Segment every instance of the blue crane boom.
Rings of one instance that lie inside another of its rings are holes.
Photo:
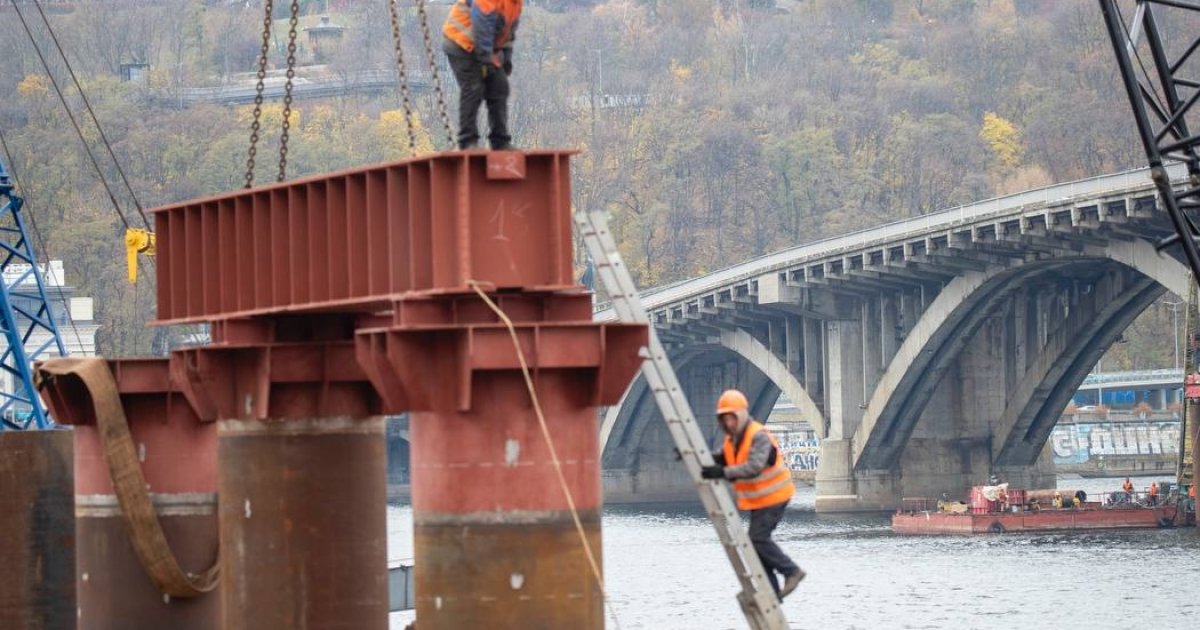
[[[9,376],[14,384],[10,392],[0,388],[0,430],[46,429],[51,425],[51,421],[38,395],[32,374],[32,362],[55,350],[60,357],[67,355],[47,294],[45,282],[22,216],[24,200],[15,193],[13,181],[0,160],[0,276],[0,327],[8,344],[0,355],[0,372]]]

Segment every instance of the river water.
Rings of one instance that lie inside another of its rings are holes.
[[[1200,533],[1196,529],[1146,530],[1060,534],[1008,534],[1000,536],[902,537],[891,534],[887,516],[836,516],[815,514],[813,488],[801,486],[775,538],[809,575],[784,606],[793,629],[1015,629],[1038,628],[1094,630],[1141,628],[1200,628]],[[603,524],[605,581],[621,629],[717,629],[746,627],[735,598],[737,584],[712,528],[697,504],[638,508],[617,506],[606,509]],[[406,504],[389,506],[389,556],[394,560],[412,557],[412,511]],[[1059,479],[1059,487],[1082,488],[1091,494],[1120,487],[1120,479]],[[391,628],[402,629],[412,613],[393,613]],[[607,628],[616,628],[610,616]]]

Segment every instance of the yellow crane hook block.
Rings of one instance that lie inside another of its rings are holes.
[[[128,279],[131,284],[136,283],[137,277],[137,256],[140,252],[151,256],[155,255],[156,237],[154,233],[146,229],[128,228],[125,233],[125,242],[127,257]]]

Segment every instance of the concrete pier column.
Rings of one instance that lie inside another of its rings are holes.
[[[844,320],[826,322],[827,344],[827,377],[828,413],[830,426],[829,439],[847,439],[852,437],[862,417],[865,400],[864,385],[862,324],[857,321]]]
[[[890,501],[880,498],[891,494],[891,483],[879,474],[862,475],[854,470],[854,447],[852,438],[862,418],[864,401],[864,358],[862,324],[856,320],[826,321],[826,334],[828,389],[827,413],[829,424],[828,436],[822,442],[822,452],[816,476],[816,509],[821,512],[866,511],[886,509]],[[860,493],[860,480],[864,481],[863,488],[871,490],[871,498],[864,498]]]

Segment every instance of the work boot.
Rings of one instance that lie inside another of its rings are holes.
[[[496,144],[492,146],[492,151],[513,151],[518,150],[516,146],[510,142],[503,142],[505,143]]]
[[[780,593],[780,599],[785,598],[795,590],[801,581],[805,578],[806,574],[802,569],[796,569],[798,570],[794,573],[785,577],[785,580]]]

